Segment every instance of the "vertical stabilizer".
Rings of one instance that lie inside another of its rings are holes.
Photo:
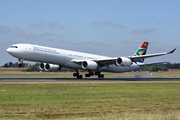
[[[139,48],[135,53],[134,56],[145,55],[147,51],[147,48],[149,43],[147,42],[143,42],[141,46]],[[135,62],[139,62],[143,63],[144,61],[144,59],[141,59]]]

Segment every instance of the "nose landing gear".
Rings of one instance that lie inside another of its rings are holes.
[[[19,62],[19,68],[24,67],[23,60],[24,59],[18,59],[20,63],[21,62],[20,64]]]

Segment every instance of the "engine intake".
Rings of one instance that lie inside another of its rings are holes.
[[[40,70],[44,70],[45,64],[46,63],[40,63],[39,68]]]
[[[123,66],[128,67],[133,64],[132,63],[132,62],[129,58],[123,57],[119,57],[118,59],[117,57],[116,64],[119,66]]]
[[[83,62],[82,63],[82,68],[84,69],[93,70],[97,69],[98,65],[96,62],[92,61],[85,61]]]

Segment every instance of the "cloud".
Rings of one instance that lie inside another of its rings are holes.
[[[45,37],[46,36],[59,36],[57,34],[51,33],[44,33],[42,34],[40,35]]]
[[[31,32],[27,31],[22,31],[16,36],[20,37],[29,38],[45,38],[47,36],[58,36],[58,35],[51,33],[45,33],[38,35],[39,34],[35,34]]]
[[[42,27],[46,25],[47,24],[42,22],[40,23],[34,23],[29,26],[36,27]]]
[[[132,31],[132,33],[137,34],[143,34],[150,33],[158,30],[155,29],[153,28],[150,28],[146,29],[136,30]]]
[[[53,28],[57,28],[55,27],[59,28],[63,28],[63,25],[58,22],[53,22],[49,25]]]
[[[14,32],[12,29],[6,26],[0,26],[0,34],[13,34]]]
[[[2,35],[1,38],[3,35],[4,34],[13,34],[15,38],[16,37],[29,38],[44,38],[48,36],[58,36],[58,35],[53,33],[49,33],[35,34],[29,31],[25,30],[21,30],[20,28],[16,27],[13,29],[9,27],[5,26],[0,26],[0,34]]]
[[[92,21],[91,24],[92,25],[107,26],[118,28],[126,28],[118,23],[116,23],[105,21],[101,22],[97,21]]]
[[[143,42],[146,41],[148,42],[149,40],[145,38],[134,38],[130,40],[127,40],[121,41],[121,43],[126,44],[137,44],[135,43],[140,44]]]
[[[37,35],[28,31],[21,31],[20,34],[19,32],[17,36],[19,37],[32,38],[40,38],[40,35]]]
[[[43,27],[48,26],[52,28],[63,28],[63,25],[61,23],[57,22],[53,22],[45,23],[41,22],[39,23],[34,23],[29,26],[34,27]]]

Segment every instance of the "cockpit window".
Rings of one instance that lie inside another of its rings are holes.
[[[19,48],[16,46],[11,46],[11,48]]]

